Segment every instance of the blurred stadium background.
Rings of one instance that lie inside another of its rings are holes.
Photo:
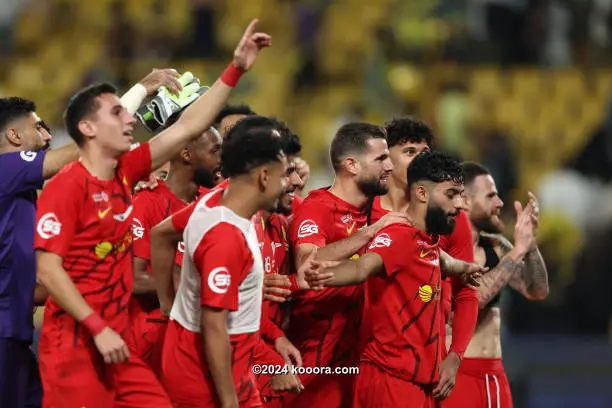
[[[417,114],[435,127],[440,145],[468,159],[483,162],[492,170],[506,204],[515,199],[525,200],[527,191],[534,191],[543,203],[539,241],[550,271],[551,297],[544,303],[529,303],[510,291],[503,294],[505,359],[517,407],[612,407],[612,157],[612,0],[130,0],[1,0],[0,5],[0,95],[19,95],[37,101],[40,115],[53,127],[56,145],[68,142],[61,122],[66,100],[77,88],[96,80],[110,80],[124,90],[155,67],[173,67],[181,71],[191,70],[205,82],[214,81],[229,60],[235,44],[251,17],[260,17],[260,29],[273,35],[275,46],[262,55],[253,71],[241,83],[232,102],[248,102],[257,113],[283,118],[301,136],[313,173],[308,187],[322,187],[331,181],[328,160],[328,143],[339,125],[358,118],[380,124],[395,115]],[[508,234],[512,233],[513,207],[507,204]]]

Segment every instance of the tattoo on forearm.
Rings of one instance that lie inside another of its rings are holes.
[[[483,276],[480,283],[480,287],[478,288],[479,298],[479,302],[481,306],[488,304],[508,283],[515,273],[521,268],[521,264],[508,257],[504,257],[498,264],[497,266]]]
[[[525,264],[523,268],[521,268],[520,276],[524,286],[527,295],[533,297],[544,297],[548,294],[549,288],[548,281],[548,277],[546,265],[540,251],[536,248],[535,250],[529,251],[525,257]]]

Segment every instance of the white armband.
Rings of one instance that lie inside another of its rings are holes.
[[[129,114],[133,116],[147,96],[147,91],[145,87],[141,84],[137,83],[127,92],[121,97],[121,103],[129,113]]]

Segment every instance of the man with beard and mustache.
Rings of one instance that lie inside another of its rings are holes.
[[[156,188],[138,193],[133,200],[134,272],[134,281],[133,296],[130,303],[131,331],[128,344],[133,352],[139,356],[159,375],[161,371],[161,354],[167,321],[160,311],[156,295],[155,279],[151,274],[150,260],[151,249],[150,230],[170,215],[178,211],[194,201],[201,188],[209,189],[214,187],[216,179],[220,177],[221,138],[217,130],[213,126],[186,147],[172,160],[166,180],[159,180]],[[175,276],[179,276],[185,246],[180,242],[177,247],[175,261]]]
[[[424,122],[414,117],[400,117],[385,124],[391,160],[394,167],[389,183],[389,191],[386,195],[373,197],[369,206],[369,223],[376,222],[385,214],[391,211],[405,212],[410,204],[410,192],[407,188],[407,169],[414,158],[424,151],[430,151],[434,141],[434,131]],[[478,311],[478,295],[473,289],[466,287],[458,277],[450,277],[442,281],[442,300],[441,327],[445,331],[446,323],[450,319],[452,306],[454,306],[453,331],[452,343],[447,351],[444,346],[441,356],[445,360],[440,366],[440,382],[435,391],[435,398],[440,399],[446,398],[452,389],[461,360],[476,326]],[[472,243],[472,232],[467,214],[461,210],[456,218],[456,225],[452,233],[441,237],[439,246],[441,250],[454,258],[470,263],[474,261],[474,253]]]
[[[408,168],[407,183],[410,193],[410,204],[405,213],[415,224],[393,223],[378,231],[365,252],[360,258],[326,268],[314,268],[306,272],[306,279],[313,289],[319,290],[325,287],[345,287],[365,282],[365,301],[362,334],[364,342],[359,357],[359,374],[355,382],[353,407],[391,407],[406,406],[428,408],[434,408],[434,389],[439,380],[439,356],[443,339],[439,317],[441,310],[441,268],[445,268],[445,259],[440,257],[439,236],[452,233],[457,215],[462,207],[463,178],[460,162],[441,152],[425,152],[416,156]]]
[[[323,261],[338,261],[360,256],[361,251],[380,229],[393,222],[409,222],[405,213],[390,213],[371,226],[366,226],[366,217],[363,210],[369,197],[386,193],[388,178],[392,170],[384,129],[378,126],[366,123],[349,123],[340,128],[332,141],[330,151],[331,161],[335,171],[335,178],[333,186],[311,191],[293,217],[290,228],[290,240],[294,252],[296,271],[313,251],[317,251],[316,259]],[[356,342],[363,301],[363,293],[360,285],[340,288],[327,288],[321,292],[305,291],[295,293],[288,336],[303,354],[304,367],[352,366],[355,361]],[[300,377],[306,391],[297,397],[293,395],[285,397],[284,406],[289,407],[313,406],[338,407],[351,400],[352,375],[341,376],[308,374]]]
[[[509,385],[502,363],[501,340],[500,335],[501,321],[499,305],[500,292],[507,284],[530,300],[545,300],[549,292],[547,268],[538,248],[536,238],[539,214],[539,205],[534,195],[529,192],[529,201],[524,210],[519,202],[514,203],[517,217],[514,233],[514,246],[502,235],[503,225],[499,217],[503,204],[498,195],[495,182],[487,169],[476,163],[467,162],[462,165],[465,179],[467,212],[472,225],[475,261],[491,270],[482,279],[478,290],[480,311],[477,326],[465,353],[465,357],[459,369],[454,390],[448,399],[443,402],[442,408],[466,407],[483,408],[494,407],[505,408],[512,407],[512,399]],[[451,339],[450,329],[447,334],[447,344]]]

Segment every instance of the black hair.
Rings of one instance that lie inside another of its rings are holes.
[[[463,162],[462,167],[465,185],[470,185],[474,181],[476,177],[484,175],[490,175],[489,170],[480,164],[473,162]]]
[[[415,157],[408,167],[407,174],[408,185],[412,188],[412,185],[421,181],[430,181],[436,183],[451,181],[457,183],[462,183],[464,182],[461,162],[455,157],[441,151],[437,150],[429,152],[427,151],[421,153]]]
[[[82,89],[70,98],[66,109],[64,113],[64,119],[66,128],[69,134],[78,146],[82,146],[86,138],[79,129],[79,123],[87,116],[97,111],[100,105],[96,98],[104,94],[116,94],[117,90],[111,83],[96,83]]]
[[[282,143],[279,130],[276,121],[267,117],[257,116],[248,116],[240,121],[231,129],[223,140],[221,156],[222,168],[222,173],[225,178],[233,177],[248,173],[255,168],[267,163],[278,161],[284,153],[282,149]]]
[[[27,116],[27,115],[36,111],[36,106],[34,102],[20,97],[8,97],[4,98],[0,98],[0,130],[4,131],[7,126],[14,120]]]
[[[343,160],[348,156],[354,154],[363,154],[367,149],[367,142],[371,139],[377,139],[375,138],[385,139],[386,135],[384,128],[372,124],[361,122],[356,122],[343,125],[337,132],[331,144],[330,151],[330,157],[334,170],[338,170],[341,166]]]
[[[387,135],[387,141],[389,148],[398,145],[408,143],[419,143],[423,141],[430,147],[432,147],[434,142],[434,133],[430,126],[423,121],[414,117],[408,116],[399,118],[395,118],[385,124],[385,127]]]
[[[280,133],[281,139],[281,143],[283,152],[288,156],[295,156],[301,154],[302,146],[299,137],[290,129],[284,121],[279,120],[275,118],[270,118],[276,122],[276,126]]]
[[[236,115],[253,116],[257,114],[246,104],[234,105],[228,104],[220,111],[216,118],[214,124],[215,122],[216,128],[224,118],[228,116]]]

